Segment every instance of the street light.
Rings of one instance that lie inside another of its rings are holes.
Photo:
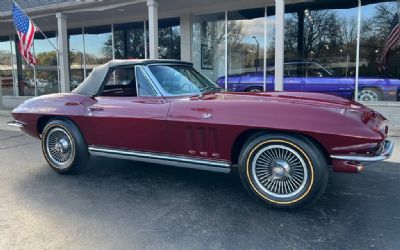
[[[259,50],[260,46],[258,41],[256,37],[255,36],[251,37],[254,38],[257,44],[257,48],[256,61],[256,72],[258,72],[259,60]]]

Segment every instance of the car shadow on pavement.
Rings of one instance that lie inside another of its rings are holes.
[[[15,187],[20,200],[38,216],[42,216],[72,230],[77,226],[87,234],[86,229],[95,227],[95,233],[106,238],[138,247],[158,248],[158,246],[167,246],[173,248],[211,248],[260,249],[268,242],[268,247],[303,248],[317,248],[329,246],[336,248],[349,246],[362,248],[376,246],[392,248],[399,245],[396,234],[400,231],[400,198],[398,191],[400,176],[397,163],[380,163],[383,167],[378,170],[368,171],[362,174],[342,174],[332,173],[326,192],[314,206],[302,211],[290,212],[267,208],[250,197],[242,187],[237,173],[223,174],[149,164],[95,157],[80,175],[58,175],[44,165],[34,170]]]

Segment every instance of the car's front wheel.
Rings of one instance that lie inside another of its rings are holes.
[[[254,196],[268,206],[275,207],[293,209],[307,206],[315,202],[324,191],[326,187],[328,179],[328,170],[326,158],[319,147],[306,137],[286,134],[257,134],[249,139],[242,149],[239,161],[239,171],[242,182],[245,188]]]
[[[87,163],[89,159],[89,155],[87,146],[79,130],[75,124],[68,120],[60,119],[54,119],[47,123],[43,131],[41,140],[43,153],[47,161],[52,169],[61,174],[67,174],[76,173],[82,169]]]

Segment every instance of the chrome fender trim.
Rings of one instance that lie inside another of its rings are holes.
[[[342,160],[360,162],[372,162],[381,161],[390,158],[393,152],[394,144],[394,142],[389,140],[384,141],[384,145],[381,150],[374,155],[331,155],[331,159]]]
[[[91,155],[130,160],[152,163],[173,166],[189,168],[216,172],[229,173],[231,169],[231,165],[229,162],[212,160],[206,160],[198,158],[193,158],[181,156],[171,155],[149,152],[145,152],[129,150],[117,149],[101,147],[93,146],[89,146],[89,151]]]

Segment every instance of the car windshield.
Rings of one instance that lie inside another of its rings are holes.
[[[152,73],[155,77],[161,86],[168,94],[175,95],[194,94],[198,94],[208,92],[218,92],[222,90],[220,87],[195,70],[192,66],[178,65],[150,65],[149,68]]]

